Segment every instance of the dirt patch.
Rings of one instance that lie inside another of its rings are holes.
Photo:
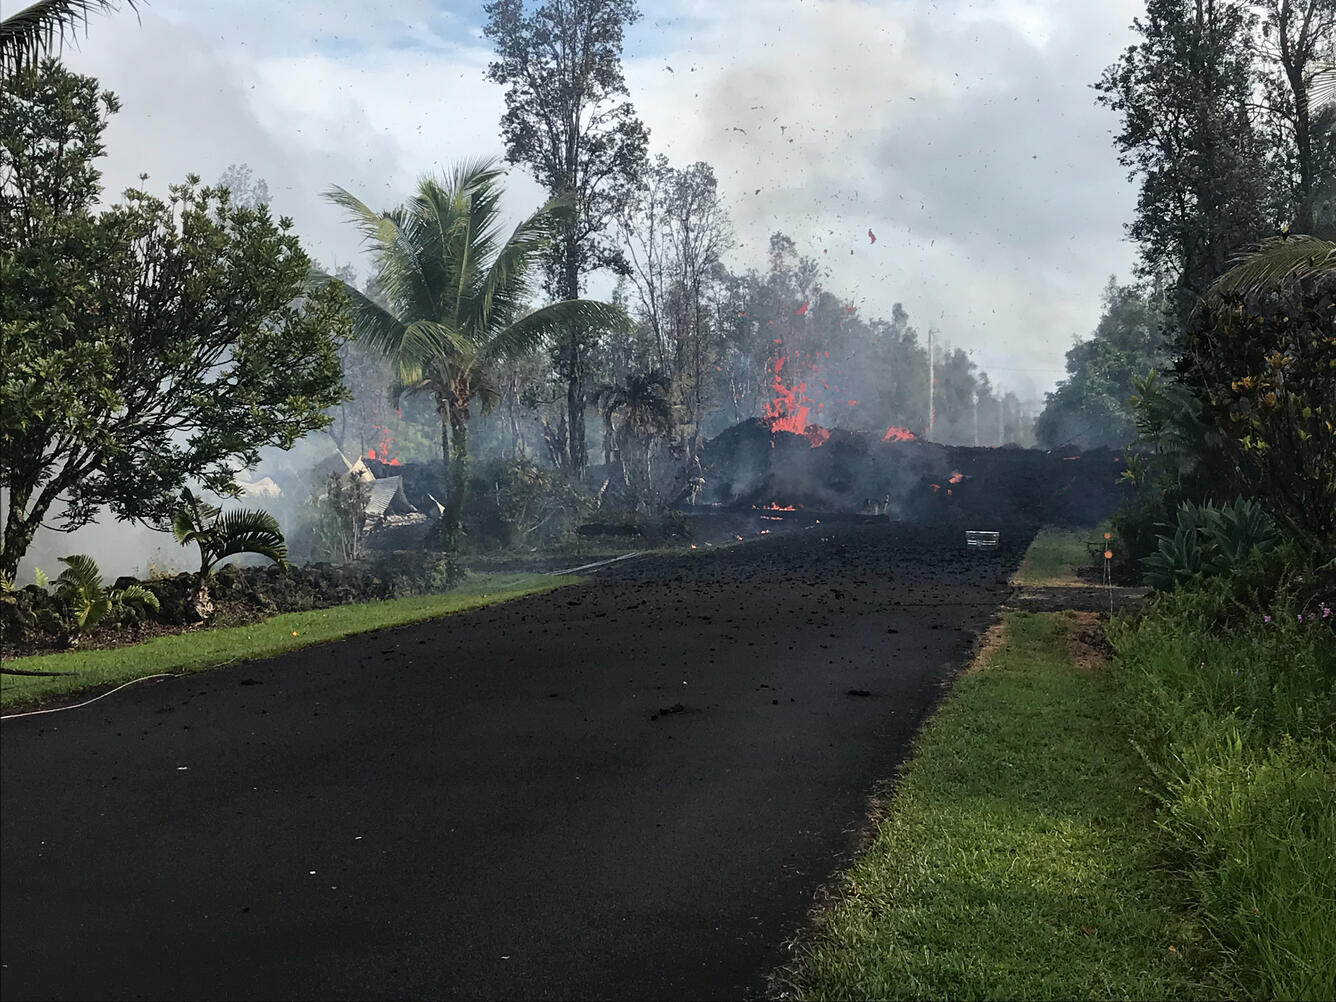
[[[1076,669],[1088,672],[1099,672],[1111,657],[1113,652],[1105,636],[1103,618],[1096,612],[1070,610],[1065,613],[1064,618],[1068,622],[1067,643],[1068,655]]]
[[[1074,586],[1052,586],[1038,587],[1028,586],[1017,588],[1006,604],[1008,609],[1030,612],[1061,612],[1076,610],[1108,614],[1111,608],[1115,612],[1134,607],[1142,602],[1150,589],[1143,587],[1115,586],[1111,587],[1078,585]]]
[[[973,674],[981,670],[991,660],[994,652],[1006,645],[1007,632],[1004,621],[999,618],[979,637],[968,665],[960,674],[965,675]]]

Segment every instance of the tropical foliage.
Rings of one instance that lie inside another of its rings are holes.
[[[68,603],[75,623],[80,631],[90,631],[116,606],[126,603],[139,603],[155,610],[159,607],[158,599],[153,593],[138,585],[133,584],[123,588],[108,588],[103,584],[98,564],[90,557],[83,554],[58,558],[67,568],[56,578],[56,594]]]
[[[254,554],[265,557],[286,569],[287,549],[280,527],[272,515],[259,509],[241,509],[224,512],[221,508],[208,504],[188,489],[182,491],[180,505],[173,517],[171,529],[174,537],[182,546],[198,546],[200,555],[200,578],[210,578],[213,569],[222,559],[239,554]]]
[[[377,255],[375,280],[384,295],[385,306],[347,284],[343,286],[354,303],[354,337],[389,358],[396,371],[395,396],[429,392],[441,420],[442,451],[449,457],[447,500],[436,542],[445,549],[456,549],[468,477],[468,421],[475,401],[485,413],[497,404],[496,373],[500,364],[526,356],[573,325],[596,330],[625,327],[624,313],[615,307],[590,300],[571,299],[530,309],[535,268],[572,208],[569,201],[553,200],[522,221],[507,238],[500,227],[501,171],[489,160],[462,164],[446,179],[422,178],[416,196],[402,207],[381,214],[342,188],[331,188],[326,197],[346,210]]]
[[[86,29],[90,14],[115,12],[119,6],[118,0],[37,0],[4,17],[0,22],[0,70],[9,73],[36,63],[42,56],[60,45],[81,28]],[[132,11],[137,5],[137,0],[125,0]]]
[[[1179,380],[1201,400],[1202,419],[1214,429],[1236,491],[1266,497],[1294,528],[1329,545],[1336,545],[1336,245],[1310,237],[1273,240],[1245,257],[1211,287],[1187,333],[1177,367]]]
[[[1251,558],[1271,554],[1283,539],[1275,523],[1259,503],[1244,498],[1221,505],[1183,503],[1178,510],[1176,524],[1167,527],[1171,534],[1159,536],[1158,549],[1144,560],[1147,583],[1160,590],[1170,590],[1199,576],[1225,575],[1239,569]]]

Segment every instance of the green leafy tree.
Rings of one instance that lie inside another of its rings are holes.
[[[1036,437],[1047,449],[1070,443],[1086,449],[1099,446],[1122,447],[1134,438],[1134,415],[1129,399],[1134,392],[1133,379],[1166,363],[1168,355],[1162,330],[1165,318],[1163,297],[1131,286],[1119,286],[1112,276],[1104,291],[1104,311],[1092,337],[1075,345],[1066,353],[1067,376],[1048,397],[1036,425]]]
[[[1227,267],[1232,255],[1273,231],[1280,220],[1268,219],[1266,151],[1258,132],[1254,107],[1254,19],[1244,0],[1147,0],[1146,16],[1132,22],[1140,41],[1126,50],[1096,84],[1100,102],[1120,114],[1122,127],[1114,139],[1120,161],[1139,185],[1136,212],[1127,232],[1141,247],[1145,276],[1167,276],[1174,282],[1170,304],[1179,330],[1184,329],[1201,295]]]
[[[69,604],[76,625],[81,632],[91,630],[115,607],[124,603],[137,602],[156,610],[160,607],[157,596],[137,584],[123,588],[105,588],[98,565],[89,555],[80,555],[57,558],[67,567],[56,579],[56,594]]]
[[[1336,539],[1336,243],[1305,236],[1273,239],[1243,259],[1213,285],[1193,320],[1176,365],[1179,380],[1201,401],[1202,419],[1217,431],[1233,487],[1241,494],[1265,497],[1269,506],[1310,539],[1331,547]]]
[[[332,473],[328,476],[325,495],[312,498],[314,512],[313,529],[321,553],[340,563],[355,561],[362,557],[370,488],[369,483],[356,473],[350,472],[342,476]]]
[[[553,200],[523,221],[504,239],[500,224],[501,173],[489,160],[462,165],[444,182],[425,177],[408,205],[386,213],[375,212],[346,190],[335,187],[326,196],[349,212],[376,252],[376,280],[385,297],[383,306],[355,288],[344,286],[355,305],[353,328],[358,340],[388,357],[397,373],[394,395],[430,393],[441,419],[442,451],[448,458],[445,510],[429,545],[456,550],[468,480],[468,422],[475,399],[486,412],[498,401],[494,377],[501,363],[520,358],[576,326],[587,331],[626,326],[623,312],[605,303],[572,298],[530,311],[531,275],[572,211],[568,200]]]
[[[336,346],[347,330],[346,302],[336,287],[306,288],[310,264],[286,218],[275,223],[265,208],[239,208],[192,177],[163,200],[137,189],[100,213],[92,209],[101,192],[95,161],[102,153],[102,132],[116,99],[98,92],[96,81],[49,62],[18,74],[0,105],[0,284],[6,292],[0,332],[0,482],[9,490],[0,544],[0,574],[12,577],[38,526],[52,513],[67,530],[88,523],[104,505],[117,517],[166,528],[182,486],[194,479],[216,494],[235,495],[234,469],[256,465],[262,446],[289,447],[307,432],[327,425],[326,409],[343,397]]]
[[[492,0],[486,6],[485,36],[494,43],[497,58],[488,66],[489,79],[506,87],[502,132],[508,162],[525,167],[552,196],[572,199],[576,211],[568,216],[544,256],[549,294],[559,300],[578,300],[588,273],[607,266],[622,274],[628,269],[620,251],[608,235],[611,220],[637,185],[645,168],[648,134],[628,98],[621,62],[625,29],[640,17],[634,0],[545,0],[527,13],[524,0]],[[563,330],[553,358],[567,391],[568,444],[566,457],[573,472],[580,476],[587,466],[585,408],[590,386],[591,352],[597,330],[574,324]]]

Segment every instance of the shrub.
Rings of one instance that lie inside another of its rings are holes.
[[[466,533],[473,549],[551,543],[568,534],[589,509],[590,501],[586,491],[558,470],[541,467],[529,459],[500,460],[488,464],[472,482],[469,492],[469,506],[465,516]]]
[[[1201,419],[1218,431],[1220,447],[1228,461],[1223,468],[1237,491],[1267,497],[1276,512],[1298,531],[1329,544],[1336,539],[1336,305],[1336,245],[1307,235],[1270,239],[1219,279],[1205,294],[1183,339],[1176,367],[1180,380],[1202,403]]]
[[[1246,499],[1220,505],[1183,503],[1178,507],[1177,521],[1170,536],[1159,535],[1157,550],[1143,560],[1147,583],[1159,590],[1169,590],[1200,576],[1222,575],[1241,569],[1252,559],[1266,556],[1274,551],[1281,538],[1275,523],[1260,504]]]

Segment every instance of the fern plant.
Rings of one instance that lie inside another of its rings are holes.
[[[58,558],[67,568],[56,579],[57,595],[70,605],[76,625],[82,633],[92,629],[114,608],[123,603],[138,602],[157,610],[159,606],[157,596],[138,585],[109,589],[104,586],[98,566],[91,556],[80,554]]]

